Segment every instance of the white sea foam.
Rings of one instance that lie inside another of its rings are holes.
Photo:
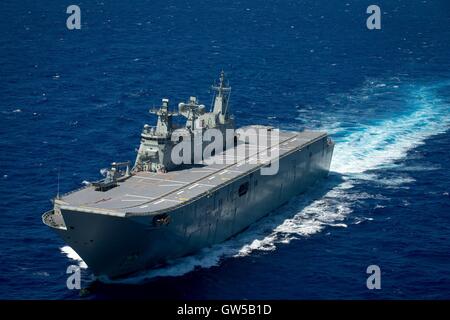
[[[249,227],[245,232],[223,243],[201,250],[198,254],[170,261],[166,267],[146,271],[118,282],[139,283],[152,278],[164,276],[179,276],[198,268],[207,268],[218,265],[224,257],[244,257],[255,251],[274,251],[278,245],[288,243],[294,239],[310,236],[321,231],[326,227],[348,227],[348,222],[344,221],[353,210],[355,202],[373,199],[381,202],[389,200],[381,195],[357,191],[355,186],[369,181],[388,186],[398,186],[415,181],[405,174],[392,179],[380,178],[372,170],[392,166],[394,162],[405,157],[408,151],[423,143],[427,138],[446,131],[450,126],[449,107],[436,97],[432,87],[425,87],[409,94],[409,100],[405,101],[405,113],[393,119],[388,119],[374,123],[365,123],[363,118],[356,128],[340,127],[342,119],[337,119],[334,114],[329,127],[323,128],[334,133],[344,133],[337,139],[329,180],[319,186],[316,186],[305,195],[295,198],[275,212]],[[387,90],[393,86],[373,81],[370,89],[362,88],[360,93],[352,96],[352,101],[363,103],[368,92],[377,94],[371,90]],[[68,257],[80,261],[78,254],[63,247],[62,251],[67,253]],[[356,217],[354,225],[374,218]],[[377,204],[374,208],[384,208],[383,204]]]
[[[412,93],[405,104],[412,104],[412,110],[392,119],[388,119],[375,124],[362,125],[360,129],[346,136],[336,144],[331,170],[337,172],[345,174],[354,173],[361,173],[370,170],[388,166],[397,160],[404,158],[408,151],[424,143],[427,138],[447,131],[450,126],[449,106],[443,102],[435,95],[434,90],[440,86],[422,88]]]
[[[366,126],[363,130],[353,133],[348,136],[341,142],[336,145],[334,158],[332,163],[331,170],[340,173],[360,173],[388,165],[395,161],[404,157],[409,150],[420,145],[430,136],[445,132],[448,127],[448,119],[439,119],[438,114],[430,105],[420,110],[414,112],[409,115],[400,117],[394,120],[387,120],[375,126]]]
[[[65,246],[60,248],[61,252],[66,255],[69,259],[76,261],[78,263],[79,267],[84,269],[88,267],[87,266],[85,262],[82,259],[76,252],[77,251],[73,250],[70,246]]]

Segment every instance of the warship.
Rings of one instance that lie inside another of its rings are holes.
[[[145,269],[160,266],[173,259],[189,255],[205,247],[222,242],[236,235],[295,196],[304,192],[317,181],[328,175],[334,147],[334,143],[326,132],[308,131],[284,131],[270,126],[252,125],[236,129],[229,105],[231,88],[222,71],[218,82],[212,86],[214,95],[209,112],[194,96],[185,103],[179,103],[177,111],[169,110],[169,99],[163,99],[160,107],[149,111],[157,116],[157,126],[144,125],[135,162],[113,162],[103,179],[88,184],[79,189],[57,196],[52,200],[53,208],[42,215],[43,223],[52,229],[71,247],[76,251],[96,276],[121,277]],[[219,134],[213,138],[200,138],[212,130]]]

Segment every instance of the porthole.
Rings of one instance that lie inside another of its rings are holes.
[[[248,191],[249,187],[249,182],[244,182],[246,183],[241,184],[238,190],[238,194],[240,198],[241,197],[245,195]]]

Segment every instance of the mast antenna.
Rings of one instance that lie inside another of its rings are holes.
[[[231,87],[226,83],[225,76],[225,72],[222,70],[220,74],[219,82],[218,84],[214,83],[211,88],[215,91],[215,93],[213,97],[213,102],[216,98],[220,98],[221,101],[225,100],[225,105],[221,104],[219,108],[222,114],[226,114],[228,107],[228,102],[231,89]],[[215,108],[215,102],[213,107]],[[222,108],[225,107],[225,110]]]

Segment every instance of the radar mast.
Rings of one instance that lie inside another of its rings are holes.
[[[227,84],[225,84],[225,74],[223,70],[222,69],[220,76],[218,85],[213,84],[212,88],[215,92],[213,108],[213,113],[215,113],[223,116],[227,119],[228,111],[228,104],[229,98],[231,91],[231,87]]]

